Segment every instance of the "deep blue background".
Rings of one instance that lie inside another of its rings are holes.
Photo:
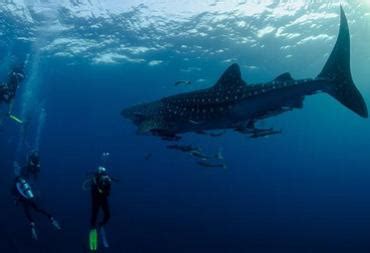
[[[21,209],[13,205],[10,189],[13,178],[12,165],[15,158],[24,163],[27,148],[16,153],[20,126],[8,120],[0,131],[1,167],[0,188],[1,207],[0,224],[0,252],[86,252],[89,223],[89,193],[83,191],[81,186],[88,172],[95,169],[99,162],[101,153],[107,151],[111,153],[109,172],[121,181],[114,185],[111,200],[112,218],[107,230],[112,248],[108,252],[369,252],[370,211],[369,186],[370,179],[369,162],[370,132],[369,121],[360,118],[325,94],[308,97],[303,110],[297,110],[263,122],[263,126],[271,126],[283,129],[283,134],[264,139],[253,140],[231,131],[218,139],[190,134],[184,136],[183,142],[201,146],[209,152],[216,152],[221,146],[229,169],[207,169],[197,166],[193,158],[164,148],[166,143],[152,137],[136,135],[134,126],[120,117],[121,108],[140,102],[148,101],[189,89],[172,87],[173,81],[193,77],[179,71],[181,58],[171,57],[171,63],[154,67],[133,64],[95,65],[77,59],[73,65],[67,60],[41,56],[35,80],[38,90],[37,99],[41,99],[47,114],[40,145],[42,169],[37,185],[41,204],[52,211],[63,227],[63,232],[57,233],[44,218],[37,216],[40,240],[34,243]],[[283,71],[292,70],[293,76],[313,77],[324,64],[317,56],[332,49],[328,46],[317,46],[311,55],[303,53],[304,60],[291,65],[287,63],[275,64],[273,54],[276,49],[272,46],[264,52],[268,60],[254,57],[239,60],[270,70],[256,72],[243,70],[243,75],[247,82],[267,81]],[[208,58],[193,63],[202,67],[208,81],[205,86],[214,83],[227,65]],[[354,79],[363,90],[369,90],[364,64],[354,63],[353,68]],[[31,123],[25,138],[32,148],[38,112],[28,115]],[[19,44],[17,54],[24,55],[31,49]],[[33,69],[30,63],[26,75],[31,77]],[[147,162],[144,158],[148,152],[154,156]],[[361,59],[361,51],[355,47],[355,55]],[[21,88],[20,93],[28,92],[26,86]],[[369,102],[369,95],[363,91],[365,99]],[[18,100],[18,110],[22,106]]]

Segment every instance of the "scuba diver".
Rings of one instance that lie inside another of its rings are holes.
[[[11,113],[13,100],[15,96],[20,83],[24,80],[25,76],[24,77],[23,67],[17,66],[13,68],[13,69],[8,76],[8,78],[7,82],[0,84],[0,104],[4,103],[9,105],[9,110],[6,116],[7,116],[12,119],[19,123],[22,123],[22,121],[13,115]]]
[[[91,199],[92,203],[91,208],[91,218],[90,223],[91,227],[89,235],[89,245],[91,251],[97,251],[98,234],[98,230],[102,239],[104,247],[108,248],[109,246],[105,234],[104,226],[107,224],[110,218],[110,208],[108,198],[110,194],[111,190],[111,185],[114,180],[108,174],[105,167],[99,166],[97,170],[94,175],[85,181],[84,186],[85,190],[88,183],[90,186]],[[97,223],[99,210],[102,209],[103,213],[103,220]]]
[[[35,222],[31,214],[32,208],[36,212],[42,214],[48,218],[53,226],[58,230],[61,230],[59,223],[55,220],[51,214],[44,210],[39,207],[35,201],[35,196],[29,183],[21,176],[17,176],[14,181],[13,194],[15,198],[15,203],[22,205],[25,215],[29,222],[31,228],[32,238],[36,240],[38,239],[38,236]]]
[[[23,69],[19,67],[15,67],[11,72],[8,77],[8,78],[7,82],[0,85],[0,102],[5,102],[3,103],[9,104],[11,103],[15,96],[20,83],[22,82],[24,78],[24,74]]]
[[[23,178],[28,179],[32,179],[30,178],[37,179],[38,177],[38,173],[39,175],[41,165],[40,164],[40,159],[38,151],[34,150],[29,153],[27,161],[27,164],[22,168],[20,173]]]

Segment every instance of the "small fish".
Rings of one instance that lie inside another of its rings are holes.
[[[179,80],[174,83],[175,86],[184,85],[189,85],[193,83],[189,80]]]
[[[204,154],[199,150],[194,150],[196,151],[189,152],[189,154],[202,160],[206,160],[210,158],[212,158]]]
[[[250,137],[253,138],[255,138],[268,137],[272,135],[281,134],[282,132],[281,130],[265,129],[267,130],[262,130],[253,132]]]
[[[226,164],[222,163],[216,164],[210,163],[206,161],[202,160],[198,161],[197,160],[198,165],[203,166],[201,167],[214,168],[222,168],[226,169],[227,168]]]
[[[192,145],[181,145],[176,144],[172,145],[168,145],[167,148],[170,149],[176,150],[187,153],[198,152],[200,152],[199,148],[191,146]]]
[[[193,120],[189,120],[189,124],[190,123],[194,125],[199,125],[203,123],[201,122],[195,121]],[[205,134],[205,132],[203,131],[197,131],[195,132]]]
[[[219,137],[225,134],[226,133],[226,129],[225,131],[217,132],[207,132],[202,130],[198,130],[194,132],[197,134],[202,135],[206,135],[212,137]],[[195,124],[200,124],[202,123],[195,122],[191,122],[190,120],[190,123]]]
[[[220,149],[217,154],[213,155],[209,155],[205,154],[200,150],[196,150],[191,152],[189,152],[189,154],[204,161],[215,159],[218,160],[222,160],[224,159],[222,154],[221,149]]]
[[[218,152],[215,156],[215,158],[219,160],[223,160],[224,158],[222,152],[222,148],[219,148]]]

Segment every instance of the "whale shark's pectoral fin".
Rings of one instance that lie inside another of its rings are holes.
[[[255,129],[255,121],[251,120],[247,122],[240,123],[234,126],[234,129],[235,131],[243,134],[247,134],[251,133],[252,130]]]
[[[162,140],[171,141],[177,141],[181,139],[181,136],[179,136],[176,134],[168,130],[164,129],[151,129],[151,131],[152,135],[160,137]]]
[[[163,140],[176,141],[181,139],[182,138],[172,131],[166,125],[161,122],[163,121],[151,120],[144,120],[138,127],[137,133],[140,134],[157,136],[163,139]]]
[[[138,128],[137,130],[139,134],[149,134],[155,129],[166,129],[165,125],[159,120],[149,119],[143,119],[138,126]]]

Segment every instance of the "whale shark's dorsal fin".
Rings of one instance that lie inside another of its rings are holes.
[[[233,87],[239,87],[246,84],[242,79],[239,65],[235,63],[228,67],[214,86],[215,89],[229,89]]]
[[[273,80],[277,81],[292,81],[293,79],[290,73],[289,72],[285,72],[287,73],[284,73],[280,75]]]

